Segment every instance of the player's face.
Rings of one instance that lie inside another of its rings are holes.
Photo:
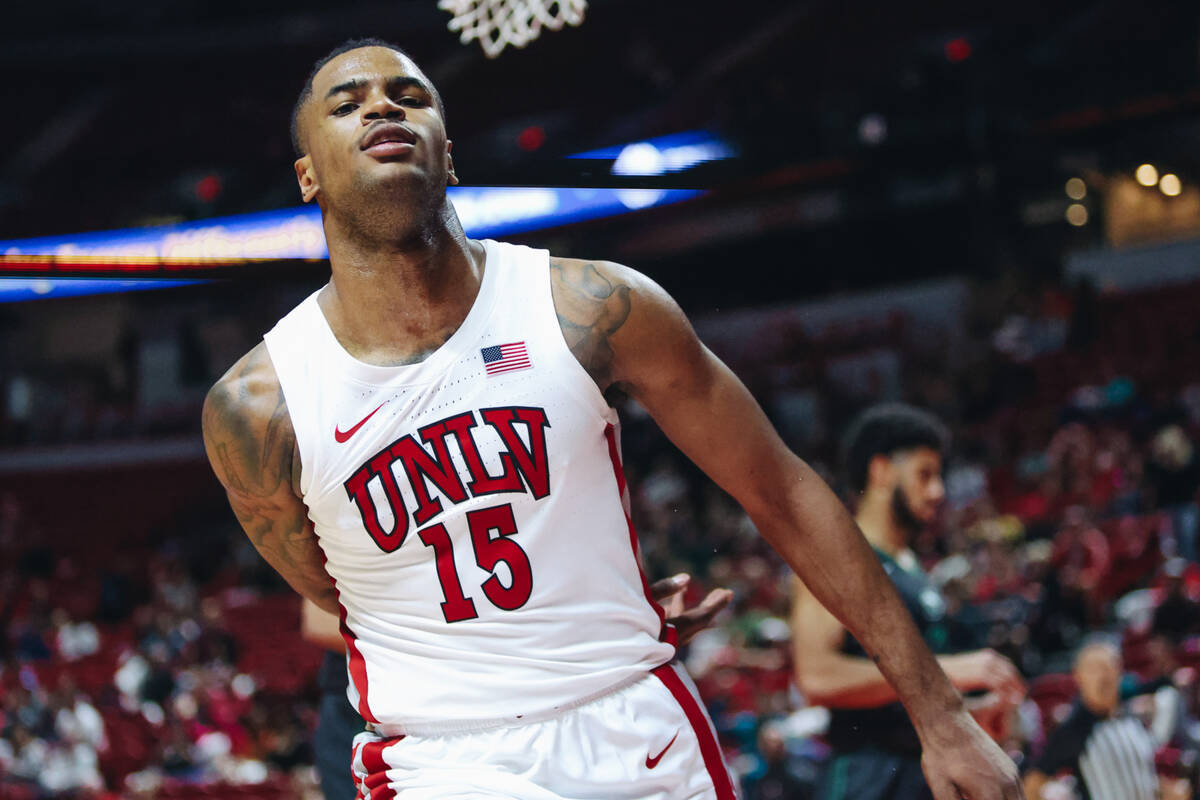
[[[942,458],[938,452],[928,447],[919,447],[894,455],[893,461],[895,485],[894,490],[894,509],[901,523],[909,527],[923,527],[933,522],[945,498],[945,489],[942,477]]]
[[[341,197],[362,197],[376,187],[402,187],[427,192],[442,191],[447,184],[457,183],[441,111],[433,95],[432,84],[409,58],[386,47],[364,47],[342,54],[325,65],[314,78],[312,93],[301,114],[302,137],[307,154],[296,162],[297,174],[305,201],[320,197],[326,202]]]

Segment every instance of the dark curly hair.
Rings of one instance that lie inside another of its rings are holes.
[[[877,455],[891,456],[896,453],[920,447],[927,447],[943,455],[949,447],[950,435],[946,427],[932,414],[908,405],[895,403],[874,406],[862,413],[850,426],[843,440],[840,459],[844,478],[849,489],[855,492],[862,492],[866,487],[870,462]]]

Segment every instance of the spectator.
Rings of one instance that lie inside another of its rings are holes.
[[[96,752],[104,752],[108,745],[103,718],[83,693],[78,691],[70,677],[64,679],[55,696],[54,706],[56,710],[54,720],[54,730],[61,740],[85,744]]]
[[[1151,458],[1146,470],[1148,478],[1153,489],[1155,507],[1167,511],[1171,516],[1179,555],[1194,563],[1200,555],[1197,551],[1197,530],[1200,525],[1196,502],[1197,491],[1200,487],[1200,456],[1188,434],[1179,425],[1168,425],[1158,432],[1152,441]]]
[[[1184,579],[1187,562],[1178,557],[1170,560],[1163,566],[1162,573],[1164,577],[1164,597],[1154,612],[1152,627],[1153,633],[1164,636],[1174,645],[1180,644],[1184,638],[1200,631],[1200,603],[1188,594]]]
[[[1067,509],[1064,516],[1064,524],[1054,539],[1052,563],[1067,594],[1073,594],[1084,599],[1087,612],[1087,622],[1095,625],[1103,622],[1103,599],[1097,591],[1104,576],[1111,567],[1111,554],[1107,539],[1091,521],[1086,507],[1076,505]]]
[[[758,737],[758,749],[761,759],[760,769],[746,781],[745,800],[811,800],[813,787],[790,769],[785,740],[778,726],[769,722],[761,726]]]
[[[59,657],[67,661],[74,661],[97,652],[100,646],[99,634],[94,624],[87,620],[74,622],[65,610],[59,608],[52,612],[51,623],[55,630],[55,649]]]

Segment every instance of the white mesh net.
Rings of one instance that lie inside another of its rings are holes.
[[[478,40],[487,57],[495,58],[509,45],[520,48],[539,36],[543,28],[558,30],[567,24],[577,26],[582,23],[587,4],[586,0],[438,0],[439,9],[450,12],[453,16],[448,26],[451,31],[458,32],[462,43]]]

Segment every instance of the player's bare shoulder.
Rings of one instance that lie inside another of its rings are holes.
[[[638,366],[653,366],[653,351],[674,348],[685,351],[693,349],[694,334],[678,306],[657,283],[636,270],[612,262],[550,257],[552,294],[557,316],[568,346],[602,391],[636,372]]]
[[[281,386],[264,344],[262,341],[228,370],[207,393],[203,409],[202,424],[206,451],[215,472],[228,491],[245,497],[268,497],[275,494],[285,483],[298,493],[299,461],[294,433]]]
[[[610,262],[551,257],[550,262],[552,294],[557,318],[568,346],[579,362],[603,391],[613,382],[612,365],[614,354],[609,338],[627,322],[632,304],[629,270]]]

